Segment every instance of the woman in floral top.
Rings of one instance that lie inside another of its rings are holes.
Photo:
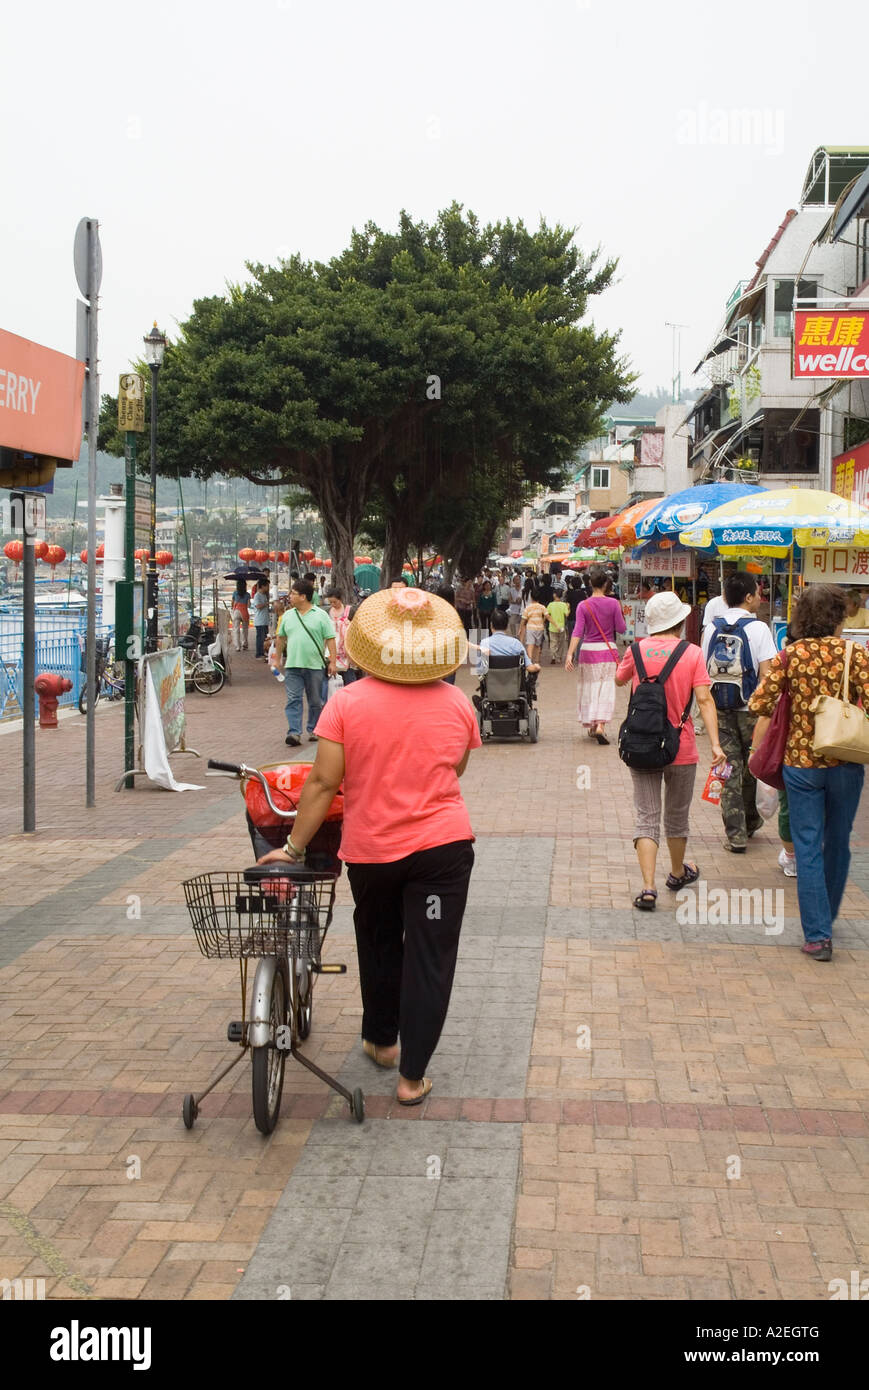
[[[832,928],[839,911],[850,865],[850,835],[864,782],[864,766],[817,755],[813,750],[815,718],[811,706],[818,695],[840,696],[847,645],[841,635],[846,618],[845,596],[831,586],[809,585],[800,597],[792,626],[795,640],[772,662],[769,671],[749,700],[749,710],[759,715],[752,747],[760,745],[781,692],[787,687],[791,696],[791,714],[783,768],[796,861],[799,908],[805,939],[802,950],[817,961],[829,961],[832,956]],[[849,699],[869,710],[869,655],[862,646],[851,644]]]

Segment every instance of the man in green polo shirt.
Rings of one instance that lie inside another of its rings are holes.
[[[303,712],[303,695],[307,694],[308,708],[307,726],[309,741],[316,741],[314,729],[326,699],[327,662],[329,677],[336,673],[336,634],[331,619],[324,610],[312,606],[313,586],[307,579],[297,579],[293,584],[290,593],[290,605],[279,621],[276,638],[279,664],[284,663],[287,699],[285,709],[288,725],[287,746],[300,746]]]

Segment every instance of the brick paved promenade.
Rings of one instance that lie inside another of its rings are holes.
[[[281,693],[262,665],[238,656],[231,689],[188,700],[189,742],[204,758],[179,760],[178,775],[206,788],[176,796],[144,784],[120,795],[112,789],[123,759],[121,710],[99,710],[98,807],[84,810],[84,720],[76,716],[38,735],[38,834],[20,836],[20,736],[0,732],[0,763],[8,796],[0,812],[0,1278],[45,1277],[48,1297],[157,1299],[296,1298],[674,1299],[827,1298],[830,1279],[869,1276],[869,847],[865,809],[857,822],[853,868],[831,965],[800,956],[795,884],[779,873],[773,824],[736,860],[723,850],[719,813],[696,798],[692,847],[707,888],[781,890],[784,927],[680,922],[659,875],[659,912],[637,914],[629,776],[614,752],[577,736],[574,676],[543,670],[539,745],[493,745],[473,754],[463,785],[479,841],[448,1028],[430,1068],[435,1092],[423,1107],[403,1111],[390,1100],[395,1079],[363,1058],[349,895],[343,877],[325,958],[348,962],[348,975],[318,981],[309,1054],[368,1096],[364,1127],[316,1079],[288,1060],[281,1122],[267,1141],[253,1127],[249,1070],[244,1063],[205,1101],[193,1132],[182,1127],[180,1099],[231,1057],[224,1025],[238,1015],[236,963],[204,961],[191,937],[179,882],[196,871],[244,867],[251,859],[237,785],[204,776],[206,756],[266,762],[284,757]]]

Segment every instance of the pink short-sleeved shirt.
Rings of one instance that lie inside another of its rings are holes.
[[[482,746],[474,708],[462,692],[442,681],[416,686],[398,685],[367,676],[340,691],[326,705],[315,728],[318,736],[345,746],[344,817],[340,857],[348,863],[391,863],[418,851],[474,837],[455,769],[468,749]]]
[[[693,644],[689,644],[665,683],[668,718],[671,724],[678,725],[696,687],[711,685],[701,649]],[[641,657],[648,677],[656,675],[662,670],[680,639],[673,637],[649,636],[639,640]],[[682,727],[679,750],[673,765],[690,764],[700,762],[692,720],[688,718]],[[621,660],[617,673],[619,680],[632,675],[632,692],[639,683],[632,652],[630,648]]]

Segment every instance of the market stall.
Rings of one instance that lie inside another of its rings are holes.
[[[770,620],[777,646],[784,645],[784,634],[791,615],[795,588],[806,582],[836,583],[854,587],[862,574],[869,582],[869,510],[828,491],[788,488],[746,495],[708,512],[698,523],[679,533],[680,542],[689,547],[707,549],[712,545],[721,558],[741,563],[762,561],[770,576],[770,594],[774,595],[778,582],[786,580],[787,601],[778,615],[773,602]],[[845,633],[865,643],[868,633],[862,628]]]

